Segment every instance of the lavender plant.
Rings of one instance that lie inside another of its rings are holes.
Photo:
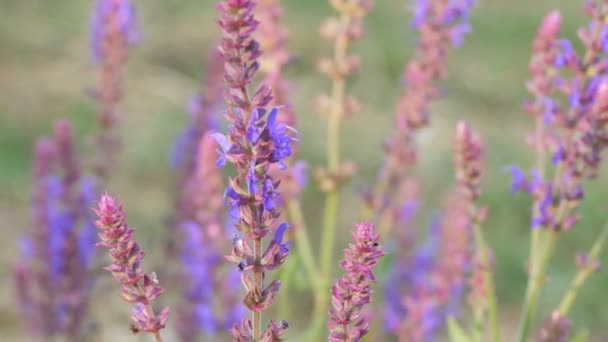
[[[93,163],[94,174],[104,180],[108,175],[109,170],[114,166],[117,152],[121,142],[115,128],[120,119],[119,106],[122,96],[121,82],[124,66],[127,58],[128,46],[137,43],[141,36],[137,12],[130,0],[96,0],[91,21],[91,33],[90,42],[93,61],[100,65],[98,80],[98,84],[94,92],[94,97],[99,103],[99,108],[97,116],[98,130],[97,135],[94,140],[94,146],[97,151]]]
[[[177,180],[178,192],[175,204],[176,216],[171,225],[171,236],[176,237],[175,241],[170,241],[169,254],[182,264],[178,275],[181,300],[175,310],[178,316],[176,328],[180,341],[195,341],[201,333],[212,337],[219,332],[228,329],[244,317],[244,307],[238,300],[237,295],[239,284],[237,270],[226,270],[227,263],[224,258],[224,253],[229,247],[227,236],[231,228],[224,228],[227,224],[223,210],[222,195],[223,182],[220,169],[215,166],[217,146],[211,132],[219,128],[218,115],[221,104],[221,79],[223,75],[222,58],[215,48],[207,55],[207,72],[199,94],[192,99],[189,108],[190,119],[187,125],[177,139],[171,155],[172,163],[178,173]]]
[[[308,328],[298,327],[301,340],[319,341],[328,327],[328,341],[384,340],[433,341],[446,334],[455,342],[501,341],[501,331],[494,277],[494,257],[483,228],[488,210],[481,202],[485,147],[466,122],[457,123],[453,143],[455,187],[445,195],[440,211],[433,217],[421,244],[416,237],[422,184],[413,174],[418,162],[417,135],[430,124],[431,104],[442,95],[440,84],[447,76],[446,62],[452,48],[458,48],[471,28],[468,19],[472,0],[416,0],[412,25],[418,36],[413,56],[405,68],[395,114],[395,127],[385,144],[384,160],[373,188],[364,193],[363,223],[356,224],[341,264],[344,274],[331,286],[341,190],[357,168],[341,159],[341,123],[361,107],[346,83],[359,67],[360,59],[348,51],[364,35],[364,19],[372,9],[372,0],[329,0],[336,14],[322,24],[321,35],[333,43],[333,56],[321,59],[317,69],[331,80],[331,92],[316,99],[317,108],[328,116],[327,167],[314,170],[317,181],[326,198],[317,259],[304,218],[301,194],[306,184],[306,163],[296,160],[298,135],[292,87],[284,72],[293,55],[288,50],[284,10],[279,0],[220,0],[217,5],[222,36],[218,50],[209,53],[206,77],[199,93],[191,103],[189,124],[178,138],[172,156],[177,175],[175,214],[170,224],[169,253],[179,267],[176,277],[175,331],[182,342],[217,337],[220,331],[230,332],[233,341],[281,341],[286,337],[287,321],[265,319],[282,285],[299,282],[298,290],[312,290],[313,317]],[[135,230],[127,225],[125,212],[114,198],[104,194],[93,211],[89,208],[113,167],[119,144],[116,128],[122,94],[120,86],[128,46],[140,40],[135,7],[127,0],[97,0],[92,23],[92,48],[95,61],[101,63],[99,84],[95,93],[100,105],[93,177],[84,176],[69,123],[59,122],[51,139],[39,139],[34,158],[31,237],[23,240],[23,256],[13,272],[21,312],[32,339],[50,339],[61,336],[73,341],[87,338],[88,308],[92,293],[95,233],[94,225],[98,226],[99,247],[107,248],[113,263],[106,268],[119,283],[123,300],[133,304],[131,331],[151,333],[158,342],[168,321],[169,308],[155,311],[152,304],[163,292],[155,273],[145,274],[141,264],[146,253],[134,239]],[[526,192],[532,199],[529,277],[517,341],[531,340],[538,303],[558,239],[577,224],[586,181],[597,177],[608,138],[606,130],[608,99],[608,23],[608,1],[590,1],[585,7],[591,23],[578,31],[584,53],[578,53],[569,41],[560,39],[561,14],[553,10],[543,20],[534,40],[530,70],[533,78],[526,85],[532,98],[524,105],[537,124],[529,140],[536,154],[536,167],[528,172],[512,166],[512,190]],[[608,233],[607,224],[587,252],[576,255],[577,271],[563,297],[538,329],[538,341],[567,341],[573,337],[569,314],[585,282],[600,268],[600,258]],[[386,251],[388,277],[374,275]],[[217,114],[223,113],[228,131],[221,135]],[[282,267],[292,249],[298,254],[287,267]],[[297,262],[302,262],[305,277],[296,278]],[[224,183],[221,168],[227,166],[232,176]],[[376,284],[385,292],[371,301]],[[270,271],[282,270],[272,281]],[[226,108],[219,102],[223,91]],[[382,249],[379,240],[388,241]]]
[[[95,181],[91,178],[82,175],[80,163],[76,154],[71,126],[67,121],[61,121],[56,124],[53,138],[40,138],[35,149],[34,158],[32,208],[32,234],[22,240],[23,253],[22,258],[15,267],[15,285],[18,290],[17,297],[27,331],[36,339],[62,336],[71,340],[79,340],[87,334],[89,321],[88,312],[88,302],[91,295],[93,278],[90,270],[94,259],[95,231],[88,208],[95,199]]]
[[[579,36],[585,50],[583,54],[577,54],[569,40],[558,40],[561,21],[560,12],[552,12],[545,17],[539,29],[534,44],[534,53],[530,66],[534,77],[527,85],[534,99],[526,105],[526,109],[536,118],[536,131],[531,141],[535,147],[537,155],[537,167],[528,178],[519,168],[513,167],[514,182],[512,188],[526,192],[534,199],[531,223],[532,231],[527,292],[522,312],[518,337],[519,341],[526,341],[529,336],[539,297],[550,261],[557,241],[562,234],[577,224],[579,204],[584,197],[583,180],[595,178],[602,159],[602,153],[606,146],[605,115],[608,87],[605,80],[607,70],[606,65],[605,32],[607,28],[603,18],[608,8],[606,3],[588,2],[584,9],[591,19],[589,26],[579,29]],[[560,314],[565,316],[570,305],[568,304]],[[599,239],[604,239],[605,235],[601,234]]]
[[[258,43],[252,36],[258,24],[253,15],[255,2],[247,0],[227,0],[219,2],[220,17],[219,24],[223,31],[220,50],[225,61],[226,100],[228,104],[225,116],[229,124],[229,135],[214,134],[220,147],[218,165],[222,166],[228,162],[234,165],[237,175],[230,179],[225,193],[226,201],[230,207],[230,215],[237,220],[236,227],[244,236],[234,236],[232,252],[228,260],[235,262],[242,273],[242,279],[246,292],[243,302],[251,312],[251,318],[246,318],[232,329],[233,339],[239,341],[272,341],[280,338],[283,332],[289,326],[283,321],[276,323],[272,321],[263,331],[261,314],[273,303],[281,284],[276,279],[265,286],[266,272],[276,269],[284,262],[289,252],[287,243],[283,242],[283,237],[288,226],[284,223],[278,224],[276,219],[281,215],[276,204],[278,182],[273,179],[269,172],[271,165],[276,164],[285,169],[283,160],[292,154],[291,145],[294,140],[290,133],[293,129],[277,120],[280,107],[266,108],[272,97],[270,88],[263,84],[250,96],[248,89],[259,67],[258,58],[261,54]],[[263,240],[270,232],[275,234],[263,252]]]

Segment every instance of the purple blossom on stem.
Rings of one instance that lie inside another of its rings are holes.
[[[178,218],[176,250],[182,266],[179,277],[182,287],[183,299],[176,309],[178,316],[177,331],[182,341],[196,341],[200,333],[211,336],[241,320],[244,316],[244,306],[236,299],[240,281],[231,275],[235,270],[226,277],[226,263],[222,251],[228,248],[226,233],[223,228],[222,177],[220,170],[215,166],[216,148],[217,144],[210,133],[205,133],[197,149],[198,156],[195,160],[195,169],[183,185],[178,203]]]
[[[447,77],[446,63],[451,47],[459,47],[466,33],[471,30],[467,20],[474,1],[466,0],[434,1],[424,0],[415,0],[414,5],[412,27],[418,34],[416,46],[413,56],[407,64],[403,73],[401,93],[395,107],[395,130],[385,143],[385,157],[382,168],[379,173],[373,194],[365,199],[368,211],[380,217],[390,215],[394,208],[401,204],[396,198],[395,189],[400,189],[402,183],[408,182],[411,171],[417,163],[417,153],[415,144],[417,133],[430,124],[429,108],[432,101],[442,95],[438,83]]]
[[[591,18],[591,24],[579,30],[579,36],[586,50],[584,56],[578,54],[568,40],[558,39],[561,23],[560,12],[551,11],[543,20],[537,33],[533,46],[534,52],[529,66],[533,77],[526,85],[533,98],[525,105],[526,110],[536,118],[536,132],[531,140],[535,146],[538,164],[537,173],[531,180],[525,180],[520,173],[515,178],[513,189],[518,188],[531,194],[534,200],[533,216],[531,222],[532,229],[541,227],[559,231],[568,229],[578,221],[577,208],[584,194],[582,183],[583,179],[595,177],[602,158],[602,153],[608,144],[606,105],[608,101],[608,65],[605,61],[604,42],[606,38],[603,33],[608,26],[603,21],[603,9],[594,2],[588,5],[587,13]],[[548,153],[555,170],[551,180],[545,172]]]
[[[81,339],[86,333],[87,313],[93,282],[90,271],[95,255],[94,251],[95,239],[89,207],[95,195],[95,180],[81,176],[80,164],[76,154],[71,125],[66,121],[61,121],[56,124],[53,139],[41,138],[37,144],[34,159],[34,167],[32,208],[33,224],[31,236],[24,239],[24,257],[16,267],[15,279],[18,290],[18,296],[28,331],[35,336],[64,336],[70,339]]]
[[[571,323],[569,319],[565,317],[558,311],[554,311],[551,316],[546,319],[543,325],[538,341],[541,342],[565,342],[570,340],[571,328]]]
[[[410,272],[407,291],[403,291],[399,298],[404,314],[396,327],[396,333],[400,341],[414,342],[432,340],[435,335],[444,327],[447,316],[454,314],[457,307],[461,302],[466,276],[471,264],[471,245],[472,235],[470,219],[463,201],[461,197],[455,194],[450,194],[446,198],[437,223],[438,228],[431,227],[429,233],[429,249],[420,251],[421,255],[416,255],[404,263],[409,266]],[[431,258],[430,252],[435,252]]]
[[[121,82],[124,66],[127,59],[128,47],[138,42],[141,36],[137,14],[134,6],[130,0],[97,0],[94,6],[91,22],[91,32],[90,41],[94,61],[99,64],[99,71],[98,82],[93,95],[99,104],[97,116],[98,132],[94,142],[98,152],[94,161],[94,171],[96,176],[103,179],[107,176],[108,171],[113,165],[120,143],[115,130],[120,115],[118,106],[122,98]]]
[[[127,226],[126,217],[121,205],[113,198],[108,195],[103,195],[95,211],[98,217],[96,224],[100,241],[96,246],[108,249],[113,263],[109,266],[105,267],[121,285],[121,297],[126,301],[133,304],[132,317],[133,322],[132,331],[142,331],[152,333],[158,341],[162,341],[160,330],[164,328],[168,318],[169,308],[165,307],[156,315],[150,303],[162,294],[163,290],[159,285],[155,273],[145,274],[141,266],[141,262],[145,255],[139,244],[133,240],[134,229]]]
[[[372,270],[384,254],[378,242],[380,237],[374,232],[375,228],[373,224],[365,222],[356,225],[352,235],[353,243],[344,252],[345,259],[340,263],[346,274],[337,280],[331,290],[332,298],[332,307],[329,311],[330,319],[327,324],[330,331],[328,341],[359,341],[369,330],[368,320],[361,312],[364,306],[372,302],[372,284],[376,279]]]
[[[228,259],[236,264],[242,272],[242,281],[246,291],[244,303],[252,313],[252,317],[233,327],[233,339],[240,341],[269,341],[278,337],[282,330],[272,323],[262,332],[261,313],[273,303],[281,283],[275,280],[264,286],[265,272],[280,267],[287,255],[287,250],[278,238],[282,235],[277,222],[280,212],[274,201],[278,195],[277,189],[279,182],[273,179],[269,172],[272,165],[278,165],[292,154],[291,145],[295,139],[276,120],[280,107],[265,109],[272,99],[271,90],[267,85],[262,85],[251,96],[248,89],[260,65],[257,59],[261,56],[258,42],[252,36],[259,23],[252,14],[256,3],[250,0],[223,0],[217,6],[220,12],[219,25],[224,33],[219,50],[224,60],[225,81],[228,89],[225,96],[228,106],[225,116],[229,124],[228,135],[215,134],[220,153],[219,166],[229,162],[236,168],[237,175],[229,181],[226,191],[226,201],[231,207],[230,211],[237,221],[235,226],[245,237],[234,237],[232,252]],[[263,252],[262,241],[268,234],[275,232],[275,238]]]

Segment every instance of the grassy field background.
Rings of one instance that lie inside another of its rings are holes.
[[[472,15],[473,32],[450,58],[449,67],[448,96],[432,106],[433,126],[420,136],[421,163],[417,171],[424,182],[424,209],[431,212],[452,182],[450,138],[456,120],[468,119],[487,143],[487,170],[483,199],[491,208],[486,228],[495,251],[500,304],[507,330],[522,298],[525,282],[524,264],[528,248],[529,199],[509,193],[509,177],[504,168],[510,164],[532,165],[532,151],[524,143],[524,135],[532,129],[532,121],[520,108],[526,96],[523,83],[529,77],[527,66],[532,38],[540,19],[549,9],[558,8],[564,13],[563,33],[573,39],[577,28],[586,23],[581,1],[480,0]],[[85,94],[95,81],[95,70],[90,61],[88,46],[88,25],[91,1],[0,0],[0,216],[2,233],[0,241],[0,331],[12,341],[21,337],[11,280],[11,266],[18,256],[17,239],[28,230],[28,207],[31,151],[36,137],[50,133],[53,121],[68,117],[75,125],[83,153],[87,151],[86,137],[93,131],[94,102]],[[151,253],[145,268],[172,267],[162,264],[162,242],[167,234],[164,224],[172,209],[173,175],[168,163],[168,153],[177,134],[186,123],[185,104],[197,90],[206,52],[220,34],[215,24],[216,13],[211,0],[137,0],[143,25],[143,42],[132,52],[125,83],[124,125],[125,148],[107,190],[116,194],[125,202],[131,221],[139,230],[137,236]],[[356,189],[372,181],[382,158],[381,144],[391,129],[394,103],[398,92],[400,74],[412,51],[414,37],[408,28],[410,15],[404,0],[379,0],[367,21],[368,35],[355,49],[362,55],[362,71],[351,82],[351,89],[364,103],[363,110],[344,125],[344,157],[358,162],[359,172],[343,197],[340,221],[341,239],[336,249],[345,247],[347,232],[360,210]],[[313,165],[322,165],[325,159],[325,119],[313,111],[313,101],[320,89],[328,89],[328,81],[315,72],[316,58],[329,52],[329,46],[316,35],[317,24],[331,12],[323,0],[285,0],[288,26],[291,32],[290,49],[299,57],[287,74],[294,84],[293,96],[300,122],[302,136],[301,155]],[[544,312],[554,306],[572,277],[574,253],[588,247],[607,217],[608,198],[607,177],[603,176],[588,187],[588,195],[583,204],[580,224],[559,243],[542,303]],[[572,315],[575,326],[602,333],[608,324],[607,288],[608,272],[602,272],[590,280]],[[102,328],[109,334],[127,319],[128,309],[112,292],[94,310]],[[319,237],[321,196],[313,186],[305,194],[305,209],[314,241]],[[114,291],[113,284],[103,280],[99,291]],[[307,310],[294,312],[293,322],[304,318]]]

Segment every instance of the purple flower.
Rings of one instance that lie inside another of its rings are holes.
[[[260,108],[255,108],[252,112],[247,127],[247,133],[246,137],[251,143],[255,145],[258,141],[262,132],[263,128],[263,124],[262,120],[266,113],[264,109]]]
[[[575,53],[570,41],[566,39],[560,39],[558,42],[559,47],[558,54],[555,59],[554,65],[559,68],[563,67],[570,63],[575,57]]]
[[[272,241],[280,247],[281,253],[287,253],[289,250],[290,242],[282,242],[284,237],[284,235],[288,227],[289,227],[287,223],[282,223],[277,229],[275,233],[274,237]]]
[[[277,118],[279,107],[273,107],[269,114],[266,125],[274,148],[271,161],[278,163],[280,168],[284,170],[286,167],[282,161],[292,155],[291,145],[294,140],[294,138],[287,134],[288,129],[294,132],[296,131],[284,123],[277,122]]]
[[[97,236],[96,228],[94,222],[94,213],[90,210],[95,204],[97,196],[97,185],[95,179],[91,177],[87,177],[82,180],[80,185],[81,205],[81,210],[83,214],[84,221],[81,226],[78,238],[78,247],[80,259],[82,264],[85,269],[91,267],[96,255],[95,251],[95,247]]]
[[[217,151],[219,156],[216,164],[220,167],[224,167],[226,163],[226,157],[228,154],[230,150],[231,146],[226,136],[220,133],[214,133],[212,136],[216,141],[219,147]]]
[[[278,195],[278,194],[275,190],[275,188],[272,180],[267,178],[264,182],[263,187],[263,195],[262,193],[264,207],[268,209],[268,210],[272,210],[275,209],[275,199]]]
[[[105,58],[107,51],[104,51],[103,40],[115,39],[118,34],[125,44],[132,45],[138,43],[141,37],[138,15],[134,6],[129,0],[97,0],[91,21],[91,48],[94,62],[99,62]]]
[[[512,177],[511,188],[510,192],[515,193],[519,191],[528,191],[528,183],[525,175],[521,168],[517,166],[514,165],[509,168]]]
[[[307,176],[308,163],[304,161],[298,161],[296,162],[295,162],[292,168],[293,176],[296,183],[299,188],[301,189],[305,188],[308,182],[308,174]]]
[[[543,109],[542,113],[543,117],[543,120],[546,125],[550,125],[552,123],[556,113],[557,107],[557,106],[554,100],[549,97],[544,97],[542,100],[542,105]]]

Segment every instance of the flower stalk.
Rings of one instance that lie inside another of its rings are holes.
[[[127,302],[134,304],[132,311],[132,332],[138,332],[142,331],[153,334],[157,342],[163,341],[159,331],[164,328],[168,319],[169,308],[165,307],[156,315],[150,303],[164,292],[158,284],[158,280],[155,273],[145,274],[141,266],[145,253],[137,242],[133,240],[134,229],[127,225],[126,216],[120,204],[113,198],[105,194],[100,200],[95,211],[98,217],[96,224],[100,241],[96,246],[107,248],[112,261],[110,266],[105,267],[121,285],[121,297]]]
[[[608,69],[605,61],[606,24],[603,19],[606,11],[605,5],[589,2],[584,9],[591,18],[591,24],[579,30],[579,36],[585,48],[585,54],[578,55],[568,40],[556,40],[560,25],[559,13],[553,11],[543,20],[534,45],[535,53],[530,67],[535,77],[527,86],[536,99],[525,107],[537,118],[542,118],[542,131],[537,127],[537,133],[533,141],[536,146],[538,159],[543,156],[540,146],[552,155],[551,162],[556,166],[552,179],[547,181],[543,166],[540,170],[534,170],[529,180],[520,169],[513,168],[514,177],[513,190],[522,190],[531,194],[534,200],[533,208],[530,271],[524,304],[522,310],[518,340],[527,341],[548,266],[558,239],[562,232],[571,229],[578,221],[578,207],[584,196],[582,180],[595,178],[602,159],[602,153],[608,144],[606,129],[607,118],[608,84],[605,79]],[[542,160],[538,164],[545,166]]]
[[[277,323],[271,321],[266,329],[262,330],[262,314],[274,301],[281,285],[277,279],[265,286],[264,282],[267,272],[276,269],[284,263],[289,251],[289,244],[282,241],[289,225],[277,221],[281,216],[280,208],[277,203],[279,182],[274,179],[270,171],[276,164],[282,171],[287,167],[284,161],[292,155],[295,129],[277,120],[281,107],[266,108],[272,99],[271,88],[263,83],[251,96],[248,89],[260,66],[258,59],[261,55],[260,45],[253,35],[259,23],[254,17],[256,2],[248,0],[223,0],[217,6],[220,12],[219,24],[223,32],[220,51],[225,62],[224,68],[227,90],[225,98],[228,104],[225,117],[229,124],[228,135],[216,133],[214,136],[219,145],[219,158],[217,164],[222,166],[229,162],[235,167],[237,175],[229,180],[224,199],[230,207],[229,213],[236,221],[236,227],[243,235],[236,235],[233,240],[232,254],[227,258],[236,264],[242,274],[241,278],[246,291],[244,303],[252,315],[233,327],[232,332],[234,341],[273,341],[281,336],[288,326],[283,320]],[[274,236],[265,249],[262,240],[272,232]]]
[[[332,298],[332,307],[329,311],[330,319],[327,324],[330,331],[328,340],[332,342],[353,342],[358,341],[369,332],[368,318],[361,311],[365,305],[371,303],[373,292],[371,286],[376,279],[372,270],[384,254],[378,242],[380,237],[375,233],[375,228],[373,224],[364,222],[355,226],[353,233],[353,243],[344,252],[345,259],[341,263],[341,267],[345,270],[346,274],[335,282],[331,290]]]
[[[332,82],[330,95],[321,95],[318,100],[319,110],[328,116],[327,150],[327,169],[318,171],[317,175],[322,191],[326,192],[320,255],[320,270],[325,283],[331,278],[339,201],[339,189],[342,182],[349,177],[353,167],[347,163],[341,163],[340,153],[341,129],[341,124],[344,118],[352,114],[358,108],[358,100],[346,94],[346,80],[357,70],[359,63],[359,58],[353,55],[349,55],[348,50],[351,45],[362,37],[364,31],[363,22],[364,18],[371,9],[374,2],[367,0],[331,0],[331,4],[338,16],[330,18],[323,23],[321,29],[321,35],[325,38],[334,42],[333,56],[321,59],[318,64],[319,71],[327,76]],[[326,299],[317,310],[318,313],[326,312]]]
[[[97,116],[98,132],[93,144],[97,150],[93,163],[93,173],[102,180],[106,178],[110,169],[115,166],[115,159],[117,151],[120,146],[120,141],[116,131],[116,127],[120,119],[119,106],[123,96],[121,86],[124,68],[128,53],[128,47],[137,43],[140,39],[138,16],[134,6],[130,0],[96,0],[91,23],[91,46],[93,61],[100,65],[97,85],[93,95],[99,104]]]

